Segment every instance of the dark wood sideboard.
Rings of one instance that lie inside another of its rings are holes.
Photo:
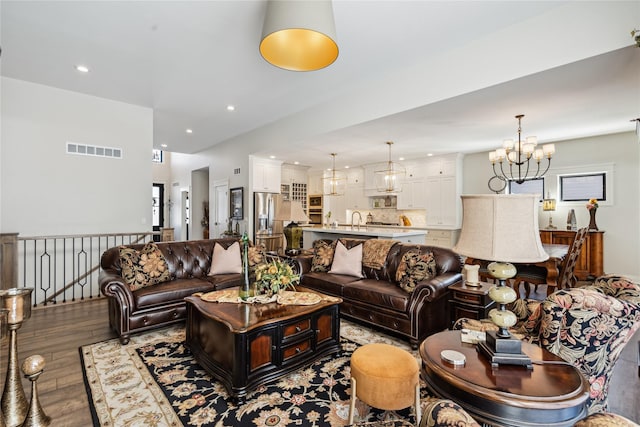
[[[589,277],[597,277],[604,274],[603,261],[603,239],[604,231],[589,231],[585,242],[581,250],[580,256],[576,265],[574,273],[579,280],[585,280]],[[575,237],[576,231],[541,229],[540,234],[541,240],[543,244],[558,244],[571,245]]]

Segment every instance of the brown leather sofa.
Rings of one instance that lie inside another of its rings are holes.
[[[241,285],[242,274],[222,274],[208,277],[214,244],[219,242],[225,249],[238,239],[211,239],[188,241],[162,242],[156,243],[167,262],[172,280],[132,291],[122,277],[119,247],[113,247],[104,252],[101,259],[102,270],[99,275],[99,282],[102,293],[108,297],[110,327],[117,333],[122,344],[127,344],[130,338],[130,334],[164,326],[184,320],[186,316],[186,308],[184,298],[196,292],[206,292]],[[140,251],[144,244],[126,246]]]
[[[379,328],[408,339],[411,346],[415,349],[429,335],[447,329],[450,325],[448,303],[450,295],[449,286],[462,280],[461,274],[463,263],[461,257],[450,249],[405,243],[396,243],[388,252],[384,265],[380,270],[362,266],[362,271],[365,277],[361,279],[351,276],[311,271],[312,257],[299,257],[302,270],[301,285],[331,295],[340,297],[344,300],[340,307],[342,317]],[[396,281],[396,271],[405,253],[411,249],[420,249],[422,253],[432,250],[436,263],[436,276],[418,283],[413,293],[408,293],[399,287]],[[365,240],[351,239],[341,239],[350,247]]]

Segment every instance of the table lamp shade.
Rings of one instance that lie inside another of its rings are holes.
[[[462,195],[463,219],[461,234],[454,251],[462,255],[478,259],[517,263],[533,263],[548,260],[548,255],[543,249],[539,234],[538,217],[538,195]]]
[[[308,222],[309,220],[302,207],[301,202],[297,201],[282,201],[276,213],[274,220],[279,221],[289,221],[297,223],[302,222]]]
[[[555,211],[556,207],[556,201],[557,200],[548,198],[543,200],[543,211]]]

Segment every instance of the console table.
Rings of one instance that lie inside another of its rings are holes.
[[[532,371],[520,366],[503,365],[493,370],[490,361],[478,353],[474,345],[461,342],[460,331],[446,331],[429,336],[420,346],[420,355],[422,359],[422,374],[429,390],[437,396],[455,401],[471,414],[477,421],[493,425],[539,427],[551,425],[557,427],[572,426],[587,414],[585,406],[589,391],[589,385],[578,369],[539,346],[523,342],[522,349],[535,363]],[[455,350],[465,355],[466,362],[465,366],[455,366],[443,360],[440,353],[444,350]],[[547,362],[542,364],[535,364],[539,361]]]
[[[604,231],[589,231],[575,267],[574,273],[578,279],[585,280],[590,276],[597,277],[604,274],[603,261],[603,239]],[[544,244],[554,244],[571,245],[575,237],[576,231],[551,229],[540,229],[541,242]]]

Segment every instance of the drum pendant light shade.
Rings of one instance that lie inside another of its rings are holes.
[[[294,0],[268,0],[260,47],[260,53],[266,61],[277,67],[293,71],[313,71],[329,66],[338,58],[338,47],[336,43],[335,25],[331,0],[298,1]]]

